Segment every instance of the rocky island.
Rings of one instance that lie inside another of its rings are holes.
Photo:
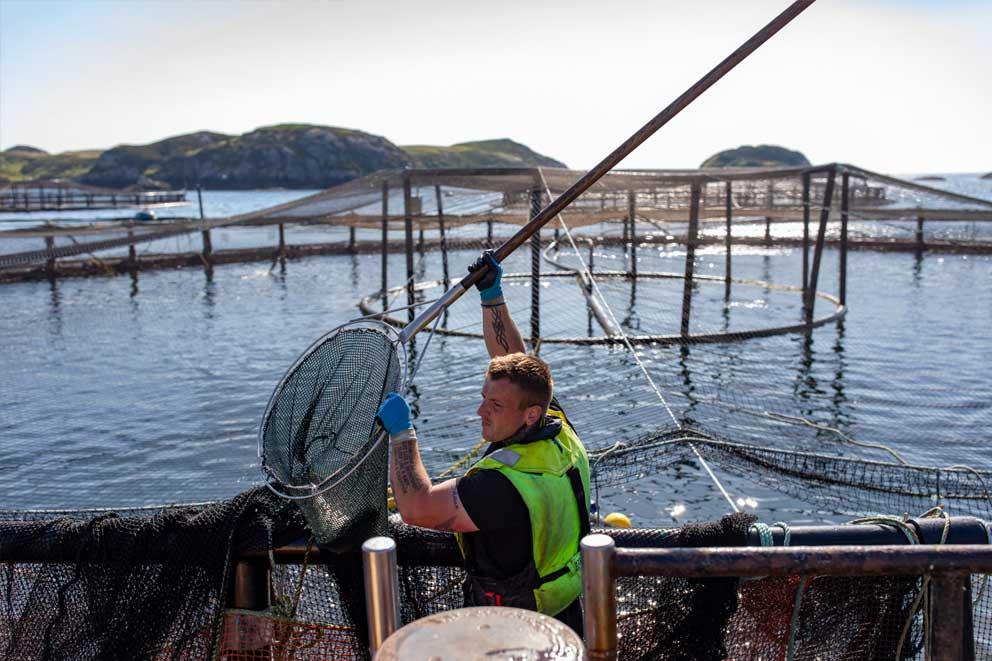
[[[46,179],[66,179],[89,185],[113,188],[189,188],[199,185],[214,189],[300,188],[316,189],[330,187],[381,169],[409,167],[454,167],[533,166],[564,167],[563,163],[535,152],[526,146],[509,139],[488,140],[444,146],[417,145],[400,147],[383,137],[352,129],[306,124],[284,124],[259,128],[239,136],[205,131],[182,135],[143,145],[120,145],[104,151],[94,150],[50,154],[34,147],[18,145],[0,153],[0,183]]]
[[[772,145],[744,145],[737,148],[721,151],[706,159],[699,167],[704,168],[737,167],[807,167],[811,165],[810,161],[799,151],[793,151],[780,146]]]

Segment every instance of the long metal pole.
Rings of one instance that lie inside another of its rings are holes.
[[[362,546],[364,584],[366,593],[366,609],[368,625],[370,650],[373,656],[379,648],[391,634],[399,628],[401,622],[399,608],[399,588],[396,556],[397,550],[396,543],[391,538],[379,536],[368,539]]]
[[[539,228],[547,223],[639,146],[764,43],[815,2],[815,0],[797,0],[777,16],[625,141],[560,195],[548,204],[542,211],[495,251],[496,261],[502,261],[525,241]],[[456,300],[484,276],[486,269],[478,269],[462,279],[401,332],[401,339],[406,340],[427,325],[445,308]]]

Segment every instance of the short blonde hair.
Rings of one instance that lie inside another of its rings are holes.
[[[494,358],[489,363],[487,374],[492,379],[506,379],[521,389],[525,394],[525,406],[542,405],[542,412],[546,413],[552,397],[553,389],[553,381],[549,365],[533,354],[517,353],[512,353]]]

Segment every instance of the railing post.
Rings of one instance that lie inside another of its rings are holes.
[[[264,565],[250,561],[239,561],[235,567],[232,603],[234,608],[258,611],[265,610],[270,606],[269,571]]]
[[[128,230],[128,237],[130,241],[128,245],[128,270],[132,273],[136,271],[138,266],[136,249],[133,241],[134,237],[133,230]]]
[[[204,230],[201,232],[202,242],[202,253],[205,264],[210,265],[212,261],[212,242],[210,232],[209,230]]]
[[[366,608],[369,636],[370,651],[373,656],[386,639],[399,628],[401,622],[399,608],[399,590],[396,554],[396,543],[391,538],[379,536],[368,539],[362,544],[364,582],[366,594]]]
[[[975,658],[973,648],[970,655],[966,655],[964,636],[965,610],[966,600],[970,607],[970,598],[966,599],[967,592],[965,582],[966,576],[961,574],[934,575],[931,584],[931,608],[932,624],[931,657],[933,661],[964,661]]]
[[[802,288],[803,301],[805,302],[807,297],[809,270],[809,233],[810,211],[810,172],[804,172],[802,176],[802,197],[803,219]]]
[[[809,280],[809,285],[805,300],[805,308],[807,323],[811,321],[813,317],[818,278],[826,231],[833,195],[836,172],[836,168],[831,167],[828,174],[824,192],[823,206],[821,210],[820,219]]]
[[[349,229],[349,239],[348,250],[351,254],[356,252],[356,228],[352,225]]]
[[[382,225],[381,232],[382,236],[381,257],[381,286],[383,310],[385,313],[388,303],[388,219],[388,214],[389,184],[387,179],[382,182]]]
[[[411,178],[409,172],[405,172],[403,179],[405,244],[406,258],[406,283],[408,311],[408,320],[412,322],[416,315],[413,306],[415,302],[413,245],[412,204]]]
[[[540,309],[541,269],[540,265],[541,259],[541,231],[539,227],[531,236],[531,334],[532,350],[537,351],[540,335]],[[530,219],[536,218],[542,208],[542,188],[536,186],[531,190],[530,199]]]
[[[50,255],[46,262],[46,271],[48,278],[53,279],[56,274],[56,258]],[[46,249],[50,252],[54,250],[55,244],[53,236],[46,236],[44,237]]]
[[[630,261],[629,274],[636,279],[637,276],[637,262],[636,229],[635,225],[636,217],[636,193],[631,189],[628,193],[628,216],[629,228],[628,236],[630,243]]]
[[[695,251],[698,234],[699,204],[701,191],[699,181],[691,183],[689,224],[687,242],[687,249],[684,274],[682,312],[680,330],[682,338],[688,338],[690,331],[690,322]]]
[[[584,610],[584,631],[588,657],[592,661],[612,661],[617,658],[616,583],[613,573],[613,561],[615,553],[615,542],[609,535],[593,534],[583,538],[580,543],[581,551]]]
[[[841,225],[840,240],[839,279],[839,300],[841,305],[846,305],[846,290],[847,268],[848,244],[849,188],[849,173],[842,173],[841,188]]]
[[[205,266],[209,269],[212,264],[212,243],[209,229],[201,229],[202,249],[202,257]],[[201,221],[205,219],[202,197],[202,189],[198,185],[197,192],[199,215]]]
[[[725,240],[726,244],[725,269],[725,300],[729,300],[731,291],[732,263],[731,264],[732,244],[732,231],[731,227],[732,221],[732,181],[726,181],[726,236]]]
[[[435,185],[436,203],[438,220],[440,239],[440,247],[442,255],[442,267],[444,288],[446,292],[450,286],[449,268],[448,263],[447,245],[441,186],[438,184]]]
[[[925,248],[924,239],[924,218],[922,215],[917,217],[917,222],[915,236],[918,251],[922,252]]]

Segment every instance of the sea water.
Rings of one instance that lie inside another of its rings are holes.
[[[211,274],[195,268],[142,272],[137,275],[22,283],[0,286],[0,470],[0,508],[92,508],[203,501],[228,497],[259,482],[256,434],[267,400],[280,376],[317,336],[358,315],[357,301],[380,288],[380,255],[347,255],[217,266]],[[992,469],[988,448],[992,409],[992,256],[851,251],[848,257],[848,312],[843,321],[818,328],[808,338],[795,334],[688,348],[644,346],[639,351],[660,393],[653,393],[625,349],[547,344],[541,351],[555,372],[559,397],[588,445],[598,448],[694,414],[695,401],[718,396],[745,409],[782,411],[835,427],[855,438],[888,444],[911,462],[931,466],[962,464]],[[429,346],[412,395],[426,463],[435,472],[453,462],[479,440],[476,406],[486,357],[481,339],[438,336]],[[636,525],[658,525],[717,516],[729,508],[699,464],[690,461],[607,493],[602,507],[633,512]],[[714,332],[795,323],[800,312],[798,295],[753,285],[735,285],[725,305],[722,284],[699,284],[693,303],[693,332]],[[682,281],[666,280],[640,286],[632,305],[628,283],[600,283],[618,314],[654,333],[678,332]],[[739,246],[733,253],[734,277],[787,285],[799,284],[801,250]],[[717,475],[734,500],[763,516],[810,522],[830,518],[741,475]],[[588,329],[579,294],[556,281],[542,291],[542,334],[550,337],[583,336]],[[280,203],[304,194],[298,191],[204,193],[205,215],[214,218]],[[275,228],[228,228],[215,232],[214,248],[275,244]],[[641,249],[641,271],[682,271],[684,249]],[[519,326],[529,332],[529,282],[510,282],[506,290]],[[722,275],[722,248],[708,246],[697,251],[696,273]],[[477,324],[477,302],[472,291],[452,309],[450,326]],[[992,199],[992,182],[961,176],[937,183]],[[745,418],[727,412],[727,421],[709,416],[699,424],[740,430],[751,443],[763,428],[745,429]],[[836,294],[838,252],[827,249],[818,289]],[[341,240],[348,230],[301,229],[290,242]],[[440,278],[440,253],[427,253],[417,260],[423,279]],[[389,258],[390,285],[401,284],[405,257],[396,253]],[[468,250],[451,252],[450,263],[456,276],[476,255]],[[164,250],[198,250],[195,236],[166,240]],[[596,268],[624,262],[620,250],[601,248]],[[856,448],[827,444],[800,448],[858,457]],[[507,271],[529,271],[529,254],[522,250],[507,262]],[[27,226],[31,219],[0,217],[5,228]],[[818,316],[832,312],[832,305],[819,301]],[[782,448],[789,438],[767,438],[768,443]]]

